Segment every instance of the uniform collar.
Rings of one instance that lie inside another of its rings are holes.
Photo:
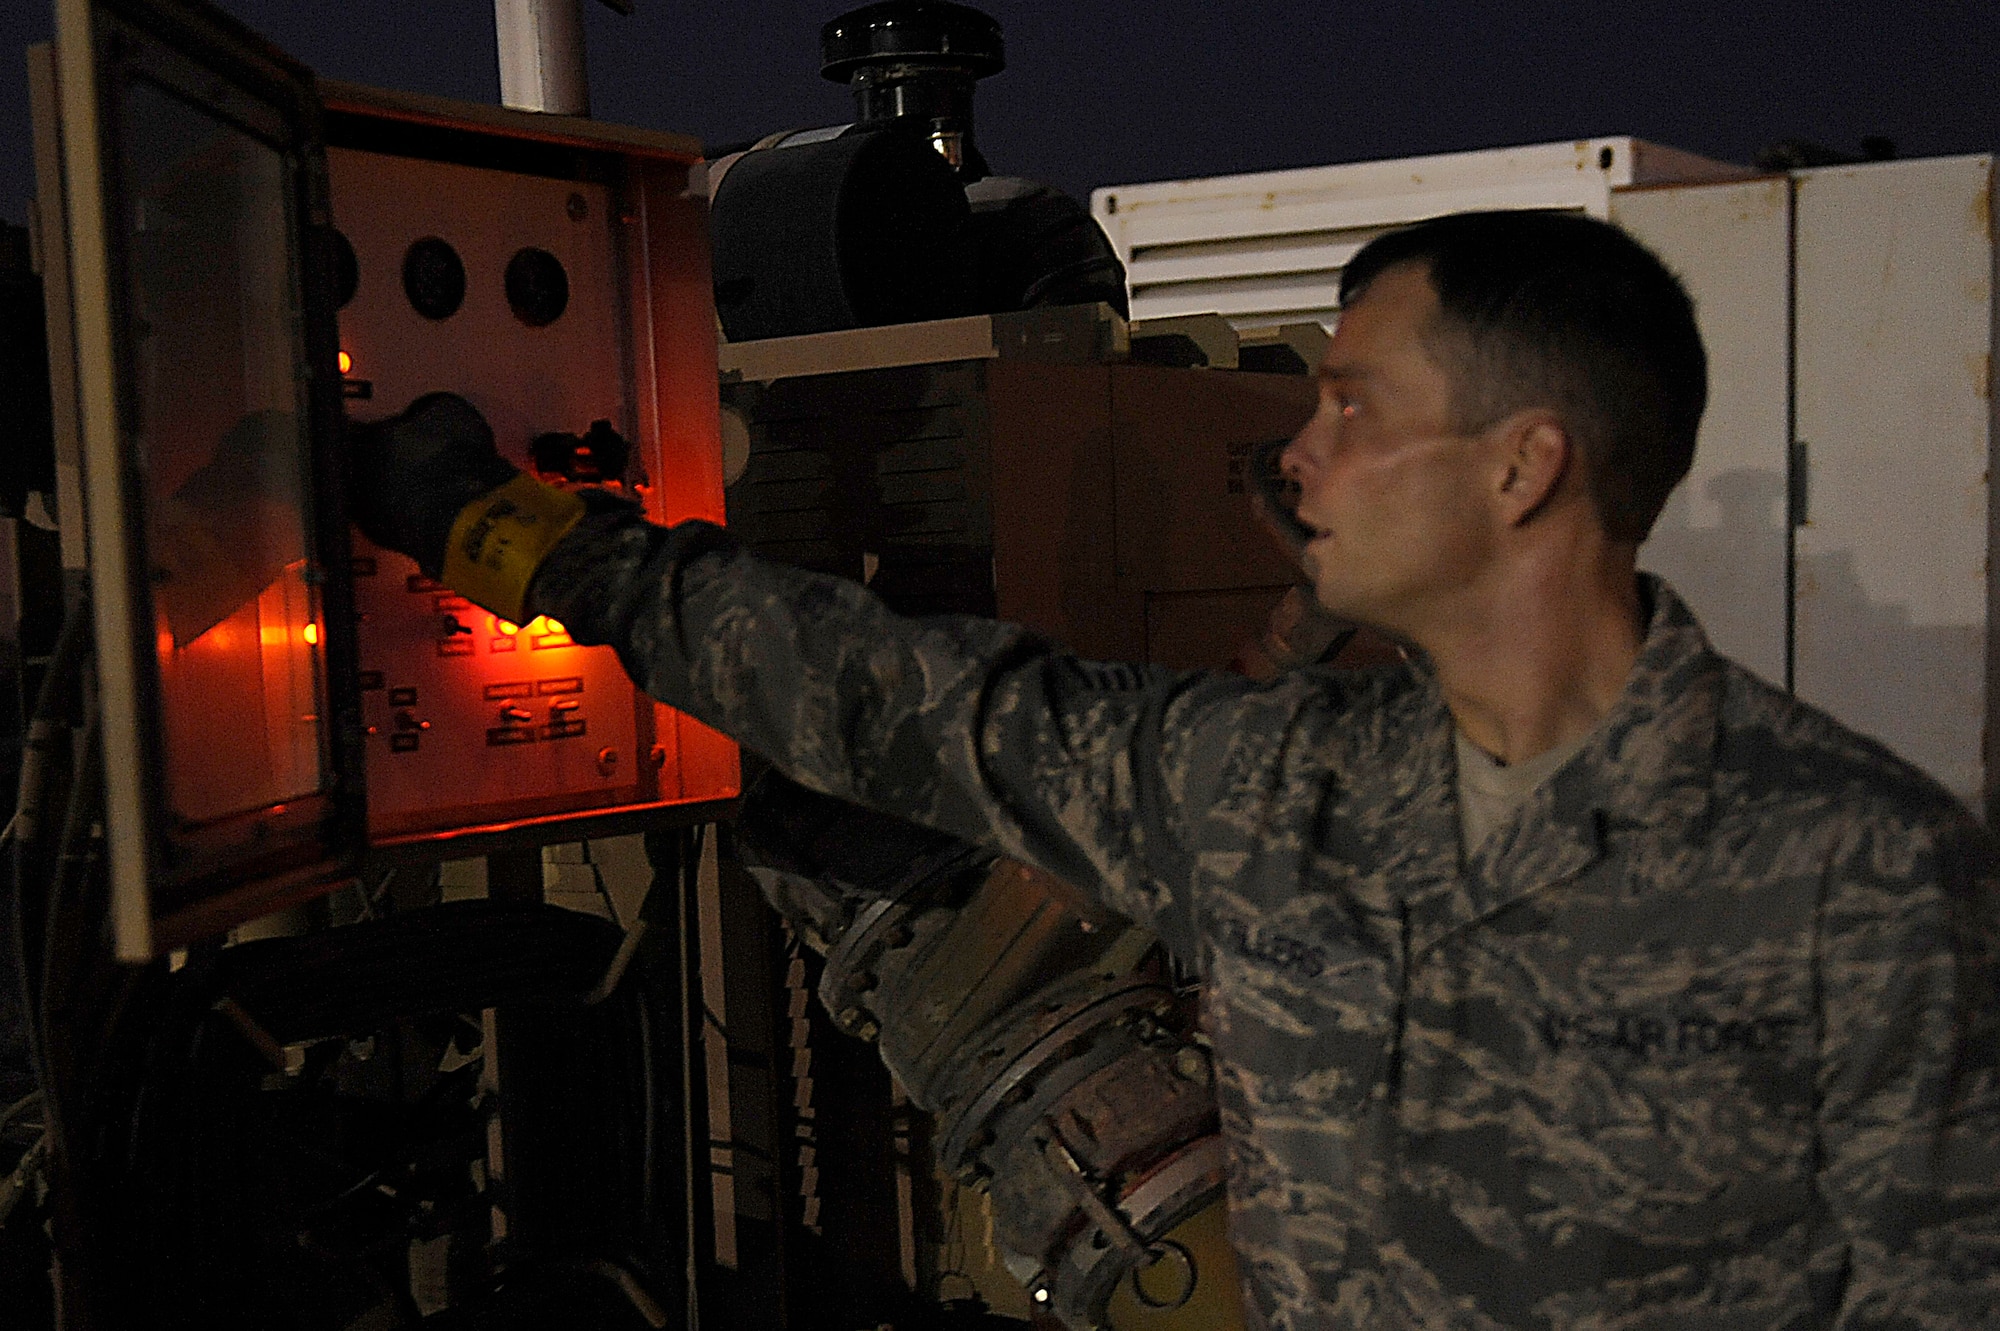
[[[1605,816],[1613,832],[1637,827],[1692,826],[1707,818],[1717,754],[1726,671],[1688,607],[1661,578],[1641,574],[1641,602],[1651,607],[1646,637],[1620,699],[1582,750],[1539,792],[1550,798],[1549,814],[1561,819],[1566,811],[1588,808]]]
[[[1464,866],[1464,877],[1481,880],[1477,908],[1462,879],[1450,902],[1431,892],[1410,901],[1415,946],[1420,949],[1460,924],[1528,894],[1572,880],[1605,854],[1611,839],[1669,826],[1680,836],[1694,835],[1709,817],[1725,675],[1724,665],[1684,602],[1659,577],[1640,574],[1641,604],[1650,608],[1644,641],[1620,698],[1579,751],[1527,799],[1512,821],[1494,834]],[[1431,681],[1435,710],[1421,765],[1439,788],[1433,793],[1450,819],[1433,819],[1432,835],[1458,835],[1451,717]]]

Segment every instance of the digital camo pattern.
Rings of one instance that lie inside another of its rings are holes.
[[[856,585],[755,561],[710,527],[663,530],[601,512],[559,547],[536,581],[531,610],[559,617],[581,642],[611,642],[650,693],[723,729],[813,787],[989,844],[1100,894],[1203,966],[1231,1166],[1232,1222],[1252,1321],[1276,1328],[2000,1328],[2000,964],[1993,846],[1967,813],[1893,756],[1716,657],[1678,598],[1655,581],[1647,643],[1624,696],[1589,744],[1462,864],[1449,715],[1420,665],[1355,673],[1303,670],[1273,683],[1073,661],[1019,628],[971,619],[899,620]]]

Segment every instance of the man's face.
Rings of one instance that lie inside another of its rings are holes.
[[[1494,528],[1486,440],[1459,432],[1452,409],[1452,381],[1427,348],[1424,335],[1439,306],[1426,270],[1406,264],[1383,271],[1343,313],[1319,373],[1317,414],[1283,452],[1283,470],[1301,488],[1297,518],[1315,533],[1302,556],[1320,603],[1336,614],[1416,638],[1463,593],[1490,555]]]

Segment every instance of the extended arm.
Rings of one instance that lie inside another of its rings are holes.
[[[610,643],[645,691],[730,735],[812,788],[1003,850],[1102,894],[1125,913],[1148,919],[1173,906],[1173,884],[1186,881],[1178,801],[1165,775],[1164,719],[1198,678],[1079,663],[1018,627],[961,616],[914,620],[894,615],[865,589],[845,580],[786,568],[742,552],[722,530],[695,522],[663,530],[618,509],[592,514],[554,549],[531,585],[528,611],[557,617],[580,643]]]
[[[854,583],[774,565],[742,551],[722,529],[696,522],[660,529],[623,503],[558,494],[516,474],[492,453],[490,433],[467,404],[441,395],[420,401],[405,417],[357,431],[358,521],[377,540],[415,554],[420,564],[481,604],[512,619],[540,613],[560,620],[579,643],[612,645],[641,688],[743,742],[805,785],[999,849],[1094,893],[1183,949],[1193,943],[1188,811],[1200,808],[1213,761],[1233,748],[1235,702],[1253,687],[1243,680],[1077,662],[1021,628],[970,618],[902,619]]]

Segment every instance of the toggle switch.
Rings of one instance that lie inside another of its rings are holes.
[[[546,432],[535,437],[530,446],[535,470],[542,478],[583,485],[615,485],[623,481],[631,455],[630,443],[613,428],[609,419],[594,420],[583,435],[574,435],[559,431]]]
[[[521,725],[530,723],[533,719],[533,714],[528,709],[517,704],[511,704],[500,709],[500,717],[503,725]]]
[[[427,719],[421,719],[412,710],[404,709],[396,712],[394,720],[397,728],[404,731],[424,731],[430,729],[433,724]]]

